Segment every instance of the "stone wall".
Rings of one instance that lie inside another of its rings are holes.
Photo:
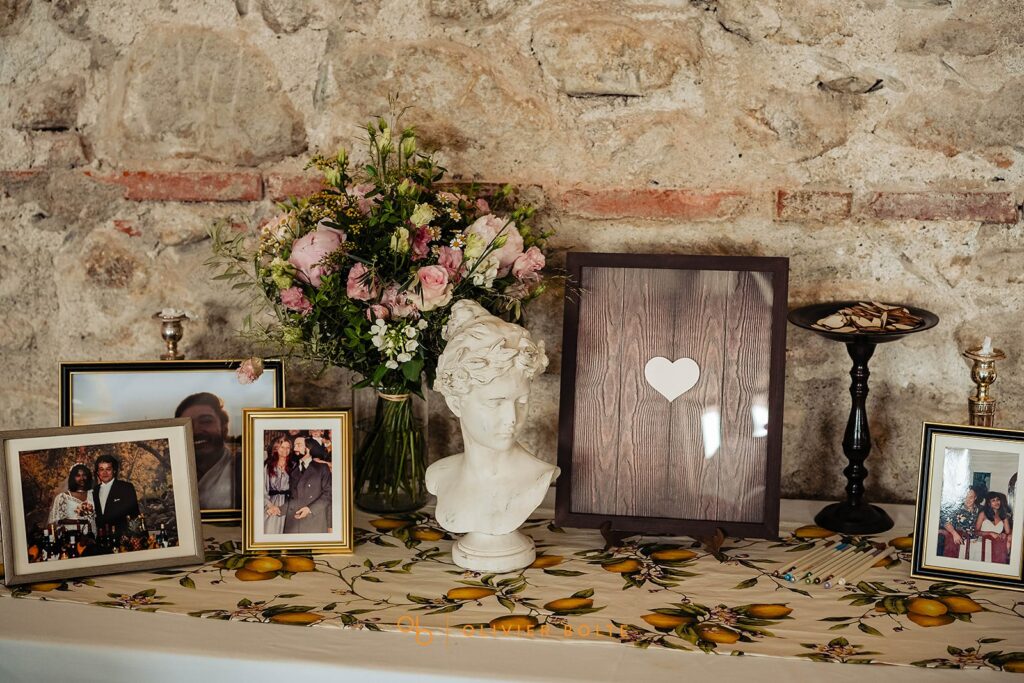
[[[1003,426],[1024,426],[1024,355],[1018,342],[1024,318],[1020,206],[1024,185],[1024,0],[673,0],[609,3],[592,0],[111,0],[0,0],[0,351],[7,380],[0,405],[0,429],[56,424],[58,359],[152,359],[161,347],[152,312],[168,305],[195,310],[203,319],[188,329],[190,357],[234,357],[247,351],[234,335],[243,303],[205,272],[207,226],[221,219],[259,222],[275,212],[274,201],[312,186],[301,169],[308,154],[351,144],[367,117],[386,111],[387,95],[398,92],[425,140],[459,178],[530,185],[561,249],[789,256],[791,306],[837,297],[909,302],[934,310],[942,319],[939,329],[879,349],[872,364],[870,486],[877,500],[913,500],[922,420],[962,421],[971,382],[958,350],[988,334],[1011,355],[996,386]],[[827,499],[842,492],[840,440],[848,409],[848,361],[842,348],[792,328],[788,340],[783,494]],[[555,291],[533,308],[531,325],[554,350],[552,368],[540,384],[530,442],[554,458],[562,306]],[[340,372],[317,378],[304,368],[290,369],[290,405],[338,404],[350,396]],[[455,448],[459,437],[435,399],[431,439],[439,453]]]

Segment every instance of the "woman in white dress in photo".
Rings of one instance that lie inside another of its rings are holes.
[[[96,533],[95,509],[92,497],[93,478],[90,470],[85,464],[77,463],[70,469],[67,485],[67,490],[58,494],[52,503],[47,524],[52,525],[59,525],[76,531]]]
[[[1012,532],[1006,496],[998,492],[988,492],[986,499],[987,503],[978,517],[976,528],[979,536],[984,544],[983,559],[994,563],[1009,564],[1010,540]]]
[[[270,449],[270,453],[265,462],[265,534],[282,534],[285,520],[284,511],[289,491],[289,462],[291,454],[292,443],[284,436],[279,436],[273,442]]]

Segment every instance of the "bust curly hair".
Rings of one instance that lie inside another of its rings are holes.
[[[496,378],[514,369],[525,374],[529,381],[544,371],[548,364],[543,341],[535,343],[525,328],[502,320],[486,311],[479,303],[469,300],[460,300],[452,307],[451,316],[442,333],[443,338],[448,342],[438,361],[434,390],[448,398],[465,396],[476,386],[488,384]]]

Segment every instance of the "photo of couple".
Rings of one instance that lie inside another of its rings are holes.
[[[264,492],[264,534],[321,533],[331,532],[332,498],[332,442],[330,429],[293,430],[264,432],[265,454],[263,464]]]
[[[171,488],[168,440],[158,440],[51,449],[23,453],[20,460],[29,562],[35,563],[175,546],[177,539],[173,492]]]
[[[941,501],[936,552],[941,557],[997,564],[1010,564],[1014,523],[1013,516],[1017,482],[1016,458],[1000,454],[966,449],[946,448],[946,480]]]

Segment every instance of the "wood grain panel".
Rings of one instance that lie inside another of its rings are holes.
[[[620,460],[617,477],[616,514],[624,515],[660,516],[666,483],[665,477],[670,465],[669,451],[672,410],[668,401],[647,383],[643,372],[647,361],[656,356],[670,357],[673,352],[672,338],[674,325],[672,315],[673,290],[680,284],[680,272],[669,269],[631,269],[626,272],[624,286],[628,303],[624,306],[621,332],[622,344],[618,361],[622,368],[620,404],[621,410],[619,448]]]
[[[680,283],[673,291],[673,360],[684,357],[693,358],[701,368],[700,380],[693,388],[672,402],[668,469],[665,473],[664,500],[659,515],[682,519],[718,519],[721,429],[705,430],[704,417],[708,418],[709,427],[720,423],[723,378],[726,302],[736,277],[735,273],[724,271],[677,271]]]
[[[755,436],[755,415],[767,413],[769,384],[770,349],[773,295],[770,276],[766,273],[746,271],[736,274],[735,287],[730,294],[725,320],[725,368],[723,386],[723,434],[719,482],[720,499],[718,519],[725,521],[755,521],[763,518],[767,460],[767,435]]]
[[[579,334],[577,341],[577,368],[572,466],[572,493],[573,511],[583,513],[609,513],[614,507],[619,459],[619,443],[621,366],[619,360],[622,343],[624,281],[627,268],[583,268],[581,275]]]

